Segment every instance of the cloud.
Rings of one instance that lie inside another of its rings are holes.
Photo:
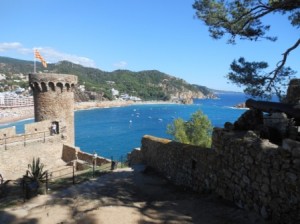
[[[121,62],[118,62],[112,65],[115,67],[118,68],[123,68],[127,66],[127,62],[123,61],[119,61]]]
[[[10,50],[17,50],[23,47],[22,46],[21,44],[17,42],[13,42],[9,43],[3,42],[5,43],[0,43],[0,52],[4,52]]]
[[[79,56],[60,52],[52,48],[45,48],[39,47],[35,49],[38,49],[45,59],[46,59],[52,62],[56,62],[60,61],[65,60],[78,64],[89,67],[96,67],[96,65],[94,61],[93,60],[86,57]]]
[[[33,55],[33,51],[34,49],[38,49],[39,50],[41,54],[48,63],[55,63],[59,61],[65,60],[78,64],[89,67],[96,67],[96,65],[94,61],[93,60],[86,57],[79,56],[71,54],[60,52],[52,48],[48,47],[41,47],[27,48],[23,47],[21,43],[17,42],[12,42],[8,43],[6,42],[2,42],[4,43],[0,43],[0,52],[3,52],[14,51],[18,54],[27,55],[31,57],[32,59]]]

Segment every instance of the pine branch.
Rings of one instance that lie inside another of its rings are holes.
[[[283,59],[277,63],[277,67],[271,72],[268,74],[272,75],[272,79],[271,77],[268,85],[267,88],[267,89],[271,87],[271,85],[274,81],[278,75],[279,73],[283,68],[287,60],[287,58],[290,52],[296,49],[300,44],[300,39],[298,39],[295,44],[286,50],[283,54]]]

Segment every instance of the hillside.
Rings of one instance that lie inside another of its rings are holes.
[[[85,100],[93,95],[100,96],[105,99],[113,99],[111,88],[113,88],[119,91],[120,94],[125,94],[136,96],[144,100],[172,100],[176,99],[184,102],[189,101],[193,98],[202,98],[213,97],[213,93],[207,88],[203,86],[195,85],[190,84],[183,80],[169,75],[156,70],[151,70],[135,72],[127,70],[118,70],[110,72],[106,72],[99,69],[86,67],[66,61],[62,61],[54,64],[48,64],[47,71],[43,72],[48,72],[77,75],[79,79],[79,85],[84,85],[86,92],[83,94],[78,91],[78,98]],[[4,57],[0,57],[0,73],[8,75],[19,74],[27,74],[33,72],[33,62]],[[44,71],[41,63],[37,62],[37,71]]]

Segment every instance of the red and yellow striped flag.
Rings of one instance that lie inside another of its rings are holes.
[[[35,58],[39,59],[44,67],[46,68],[47,66],[47,64],[43,57],[40,55],[39,51],[35,49],[34,55],[35,53]]]

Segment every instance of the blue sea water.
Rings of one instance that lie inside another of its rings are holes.
[[[187,121],[195,111],[200,110],[209,117],[214,127],[222,127],[226,121],[233,122],[246,110],[233,108],[233,106],[246,100],[245,94],[234,93],[230,94],[219,94],[219,99],[201,99],[195,100],[193,105],[166,104],[134,105],[124,107],[110,108],[98,108],[89,110],[75,111],[75,144],[84,151],[92,153],[95,152],[99,155],[108,158],[120,159],[121,156],[124,156],[135,147],[140,147],[142,138],[145,134],[165,138],[172,138],[166,132],[166,127],[175,119],[180,117]],[[16,126],[17,132],[20,133],[24,132],[24,124],[34,122],[31,118],[30,120],[22,121],[0,126],[0,128],[11,126]]]

